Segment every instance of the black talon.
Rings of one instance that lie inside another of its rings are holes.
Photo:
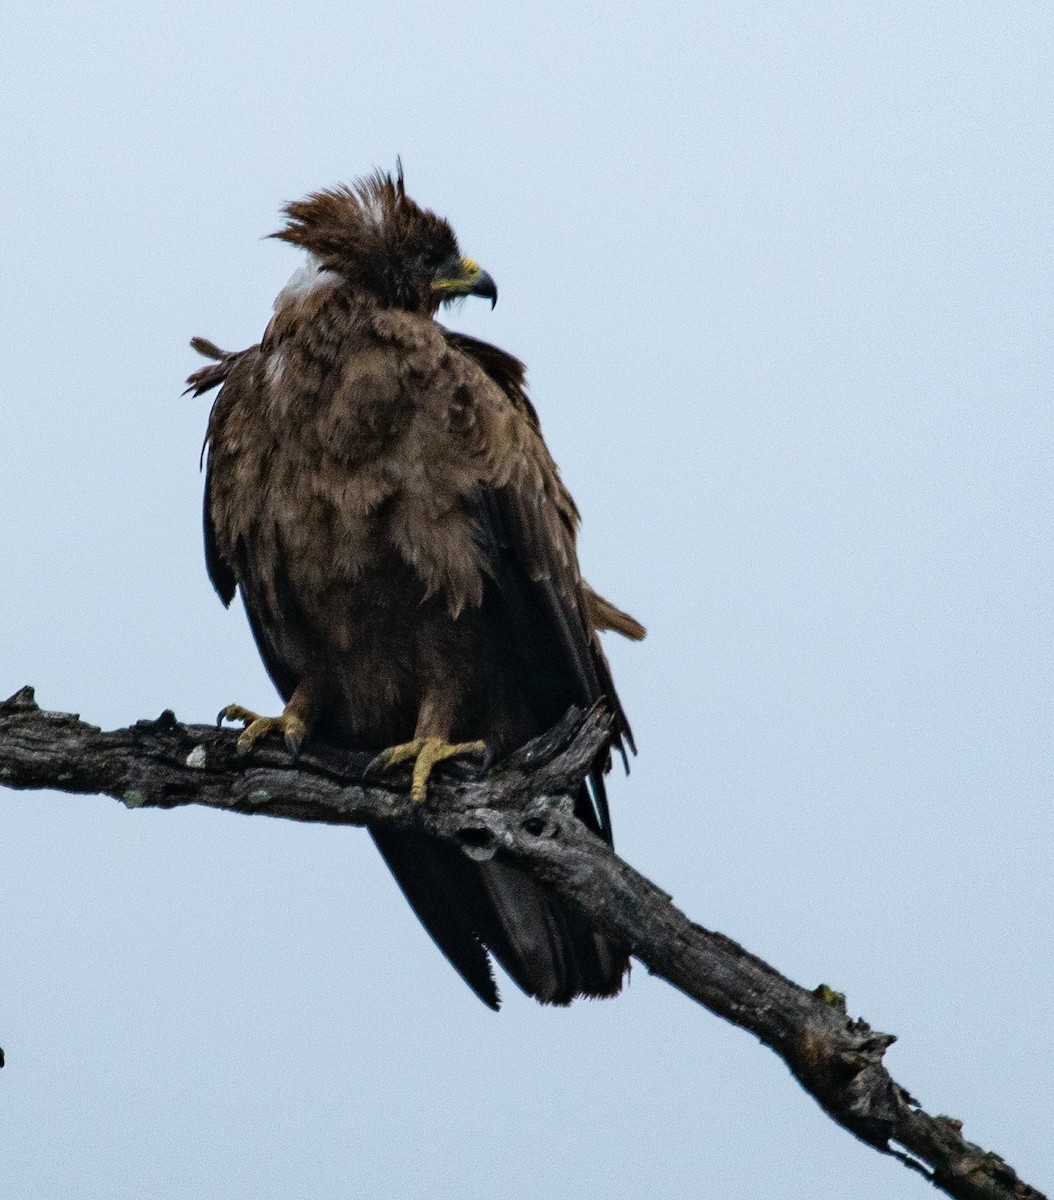
[[[386,751],[382,751],[370,760],[364,769],[361,778],[364,783],[373,780],[386,765]]]

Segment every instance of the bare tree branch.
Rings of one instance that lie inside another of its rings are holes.
[[[367,758],[320,747],[307,751],[294,766],[285,753],[263,747],[247,761],[237,758],[232,732],[178,723],[171,712],[125,729],[103,732],[72,715],[39,710],[28,686],[0,705],[0,784],[17,789],[52,788],[67,792],[111,795],[131,807],[169,808],[187,804],[334,824],[381,824],[425,831],[458,844],[472,857],[506,856],[589,913],[599,930],[627,943],[646,968],[723,1018],[751,1032],[780,1055],[799,1082],[833,1119],[873,1148],[895,1156],[947,1194],[965,1200],[1044,1200],[1001,1159],[964,1140],[958,1120],[926,1114],[884,1068],[882,1055],[895,1038],[848,1017],[844,997],[823,984],[812,992],[793,983],[730,939],[690,922],[662,891],[622,860],[572,816],[572,798],[603,738],[607,719],[603,713],[570,714],[557,727],[478,779],[453,766],[432,780],[425,805],[410,802],[405,779],[360,781]]]

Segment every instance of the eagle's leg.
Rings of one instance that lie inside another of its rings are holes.
[[[428,779],[435,765],[447,759],[463,755],[485,756],[487,747],[483,741],[452,743],[447,740],[452,722],[451,705],[447,696],[445,704],[434,699],[423,702],[420,710],[414,740],[385,749],[371,761],[366,770],[366,777],[377,771],[387,769],[409,761],[413,762],[411,789],[411,800],[420,804],[426,800]]]
[[[318,691],[310,678],[304,678],[294,691],[280,716],[274,717],[264,717],[242,706],[234,704],[224,707],[217,716],[217,725],[226,720],[243,722],[245,727],[238,738],[237,747],[239,755],[244,755],[251,751],[259,741],[273,733],[280,733],[290,754],[295,758],[315,725],[318,714]]]

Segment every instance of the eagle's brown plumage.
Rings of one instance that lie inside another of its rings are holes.
[[[355,186],[320,192],[287,207],[288,224],[277,236],[309,251],[308,264],[280,295],[261,344],[231,355],[200,339],[193,344],[214,361],[188,380],[197,394],[222,384],[209,421],[204,525],[208,574],[226,604],[239,588],[264,662],[287,707],[281,719],[250,726],[248,740],[277,727],[293,747],[312,733],[341,747],[375,751],[424,738],[441,747],[475,738],[500,756],[551,726],[570,707],[604,699],[616,716],[612,746],[631,740],[595,631],[607,627],[637,639],[645,632],[633,619],[593,592],[580,576],[576,553],[578,513],[541,436],[519,361],[490,345],[446,330],[432,319],[441,302],[463,294],[497,295],[492,280],[460,253],[451,226],[407,197],[401,179],[378,174]],[[612,995],[620,988],[628,956],[507,861],[476,862],[430,839],[378,829],[372,835],[421,921],[467,982],[488,1005],[498,1007],[488,950],[525,991],[546,1003],[567,1003],[577,995]],[[595,831],[611,839],[602,779],[610,746],[579,795],[576,813]]]

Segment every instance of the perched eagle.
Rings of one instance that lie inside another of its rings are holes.
[[[308,258],[281,293],[260,345],[229,354],[200,338],[191,343],[214,362],[188,379],[196,395],[222,384],[208,423],[204,529],[208,575],[226,605],[240,589],[259,652],[286,706],[278,718],[263,718],[234,704],[220,714],[246,723],[238,743],[244,751],[268,734],[279,733],[294,754],[311,735],[341,748],[377,751],[380,767],[413,763],[412,796],[423,801],[432,766],[455,755],[508,753],[553,725],[570,707],[604,700],[614,715],[614,732],[579,795],[575,812],[592,830],[611,841],[602,777],[614,748],[633,743],[597,638],[600,628],[641,639],[643,627],[591,590],[581,577],[576,555],[577,510],[542,439],[520,362],[493,346],[444,328],[433,319],[441,303],[472,294],[497,300],[494,280],[461,252],[450,225],[406,196],[401,172],[319,192],[286,207],[287,224],[274,236],[305,250]],[[500,856],[482,864],[428,837],[376,828],[371,834],[414,910],[442,951],[484,1003],[499,1007],[490,953],[525,992],[548,1004],[618,993],[627,965],[626,950],[593,932],[588,921]]]

